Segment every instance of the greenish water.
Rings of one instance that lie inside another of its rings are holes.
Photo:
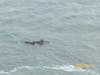
[[[52,75],[100,75],[100,23],[100,1],[98,0],[0,0],[0,52],[0,75]],[[47,40],[51,43],[41,46],[36,45],[34,46],[25,44],[24,42],[27,41],[40,40],[41,38],[45,40]],[[83,64],[82,63],[90,64],[94,64],[97,66],[94,68],[83,69],[73,66],[76,64]]]

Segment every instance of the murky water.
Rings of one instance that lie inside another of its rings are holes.
[[[100,23],[100,1],[98,0],[0,0],[0,52],[0,75],[52,75],[100,75]],[[24,42],[27,41],[40,40],[41,38],[49,41],[49,43],[45,45],[41,46],[36,45],[34,46],[25,44]],[[82,68],[75,67],[75,64],[85,64],[93,64],[97,65],[93,68],[82,69]]]

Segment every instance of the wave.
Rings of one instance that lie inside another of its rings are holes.
[[[90,70],[88,70],[76,67],[72,65],[69,65],[65,66],[67,65],[61,66],[57,66],[59,65],[53,67],[47,66],[40,66],[42,67],[38,66],[35,67],[31,66],[24,66],[16,67],[11,70],[7,71],[2,70],[1,69],[0,74],[4,74],[7,75],[15,72],[23,69],[33,70],[36,69],[46,69],[57,70],[69,72],[76,72],[74,71],[84,72],[93,73],[91,74],[100,75],[94,71]]]

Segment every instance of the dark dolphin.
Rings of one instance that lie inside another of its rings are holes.
[[[26,44],[30,44],[33,45],[37,44],[40,45],[44,45],[46,43],[50,43],[48,41],[44,41],[42,38],[40,41],[32,41],[34,42],[25,41]]]

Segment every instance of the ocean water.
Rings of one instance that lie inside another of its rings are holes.
[[[0,0],[0,75],[100,75],[100,0]],[[49,41],[49,43],[42,46],[35,45],[35,46],[25,44],[24,42],[27,41],[40,40],[41,38]],[[97,65],[93,68],[88,68],[86,69],[75,67],[75,64],[93,64]]]

